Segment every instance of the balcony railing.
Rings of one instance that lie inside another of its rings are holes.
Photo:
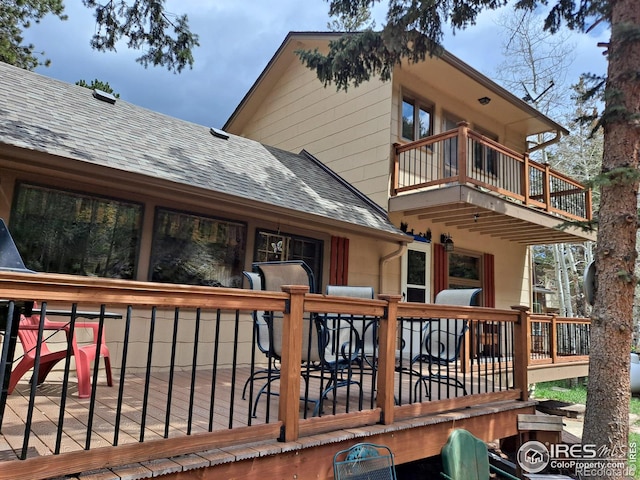
[[[97,310],[98,329],[108,342],[114,376],[114,387],[106,386],[102,361],[93,362],[90,398],[77,398],[77,383],[70,365],[72,348],[63,332],[58,347],[68,352],[65,359],[40,387],[25,376],[11,395],[2,395],[0,406],[0,444],[13,450],[15,461],[2,454],[0,479],[36,479],[189,454],[216,448],[277,439],[288,442],[304,436],[380,423],[385,424],[473,405],[527,398],[527,367],[531,361],[531,325],[527,311],[400,302],[400,296],[381,295],[378,299],[370,300],[309,294],[304,286],[283,287],[284,292],[274,292],[122,281],[61,275],[1,273],[0,285],[9,313],[4,329],[0,381],[5,392],[11,367],[8,347],[21,304],[36,300],[44,313],[67,306],[73,311]],[[419,331],[435,321],[450,327],[460,321],[466,329],[457,354],[448,362],[436,365],[426,357],[407,363],[417,353],[405,341],[404,331]],[[340,343],[328,344],[325,361],[319,361],[309,338],[318,319],[329,319],[331,328],[339,328],[343,321],[361,331],[369,324],[377,340],[365,349],[359,340],[351,345],[340,335]],[[251,313],[256,309],[281,318],[280,336],[283,348],[275,365],[257,349]],[[45,331],[41,317],[38,345],[57,341]],[[328,352],[337,352],[351,360],[339,368]],[[18,343],[15,359],[22,354]],[[73,313],[66,321],[76,322]]]
[[[552,315],[531,315],[529,319],[530,345],[530,365],[552,364],[581,361],[587,361],[590,350],[590,320],[583,318],[565,318]]]
[[[520,154],[468,128],[467,122],[461,122],[458,128],[409,143],[395,146],[393,195],[454,183],[477,185],[497,194],[505,196],[518,203],[533,207],[571,219],[584,221],[592,219],[591,191],[580,183],[552,169],[547,165],[530,160],[527,154]]]

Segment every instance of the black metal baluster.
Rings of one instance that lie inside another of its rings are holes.
[[[238,351],[239,329],[239,325],[240,311],[236,309],[235,313],[234,326],[234,345],[233,349],[232,372],[231,386],[230,399],[229,422],[229,429],[233,428],[233,419],[234,407],[236,384],[237,362]]]
[[[124,396],[124,390],[126,371],[126,365],[128,353],[131,320],[132,314],[132,306],[128,305],[125,323],[125,329],[123,343],[122,361],[121,363],[119,387],[114,429],[114,436],[113,445],[117,447],[119,439],[119,431],[122,413],[122,408]]]
[[[95,354],[91,388],[90,404],[89,409],[89,414],[87,426],[87,435],[85,449],[89,451],[95,407],[96,394],[98,381],[98,372],[100,360],[101,343],[104,325],[105,304],[102,304],[100,308],[100,313],[98,329],[95,348]],[[75,319],[72,314],[72,323]]]
[[[187,425],[187,435],[191,435],[193,418],[193,412],[195,393],[195,389],[197,370],[197,359],[199,340],[199,334],[201,315],[201,310],[199,307],[196,311],[193,352],[191,371],[191,377],[189,401]]]
[[[168,438],[169,436],[170,419],[172,403],[173,399],[172,400],[173,385],[175,370],[176,358],[177,342],[179,319],[179,307],[176,307],[174,311],[174,318],[171,351],[171,355],[168,384],[167,395],[167,402],[165,419],[164,438]]]
[[[214,346],[212,371],[211,392],[210,398],[211,398],[209,414],[209,424],[208,428],[209,432],[213,431],[213,422],[215,411],[214,413],[216,394],[217,372],[217,368],[219,349],[219,344],[221,321],[221,313],[220,309],[217,309],[216,316]]]
[[[140,429],[140,442],[144,442],[144,435],[145,431],[148,406],[148,402],[150,386],[150,380],[152,365],[152,358],[154,339],[155,327],[157,311],[157,307],[153,306],[151,315],[149,339],[148,344],[148,351],[145,378],[144,394],[142,408],[142,415]]]
[[[72,348],[72,343],[75,333],[75,324],[77,308],[77,304],[72,304],[71,317],[67,337],[67,354],[65,359],[65,363],[63,375],[63,382],[60,403],[58,422],[56,437],[56,441],[54,449],[54,454],[60,454],[64,422],[64,412],[65,412],[69,378],[70,370],[70,360]],[[46,302],[42,303],[41,320],[46,318],[44,314],[46,307]],[[89,436],[90,429],[88,425],[87,434]]]

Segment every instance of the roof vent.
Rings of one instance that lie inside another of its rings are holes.
[[[212,127],[210,129],[210,133],[215,137],[227,140],[228,138],[229,140],[229,134],[222,130]]]
[[[106,102],[110,104],[115,104],[116,100],[115,96],[111,94],[98,89],[94,89],[93,92],[93,97],[99,100]]]

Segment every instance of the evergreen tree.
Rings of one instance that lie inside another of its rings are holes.
[[[187,15],[176,16],[165,11],[165,0],[137,0],[133,3],[123,0],[111,0],[103,3],[95,0],[81,0],[84,5],[95,10],[96,31],[90,41],[91,47],[99,51],[115,51],[117,42],[125,38],[129,48],[146,51],[135,60],[144,66],[163,66],[177,74],[187,66],[192,67],[194,62],[192,50],[199,45],[198,36],[190,32]],[[24,44],[23,31],[31,27],[31,22],[39,23],[47,14],[53,14],[63,20],[67,20],[62,0],[45,0],[35,1],[13,0],[3,0],[0,4],[0,61],[31,70],[40,65],[48,65],[50,60],[41,58],[45,52],[38,52],[33,44]]]

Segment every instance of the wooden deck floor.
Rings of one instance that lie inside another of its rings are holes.
[[[65,403],[59,445],[60,452],[78,451],[83,449],[125,444],[157,439],[266,423],[277,420],[278,395],[263,395],[257,405],[256,417],[252,417],[249,397],[242,399],[242,390],[249,375],[249,369],[238,369],[234,379],[231,368],[218,371],[213,397],[215,401],[212,407],[212,375],[201,371],[194,380],[193,399],[191,403],[191,374],[184,372],[175,373],[170,388],[168,372],[152,374],[149,379],[148,398],[145,409],[145,376],[128,374],[122,388],[122,400],[119,424],[116,428],[119,391],[119,377],[114,378],[114,387],[107,387],[105,377],[99,378],[92,419],[90,417],[91,399],[78,399],[75,379],[71,377]],[[33,410],[32,429],[28,444],[27,457],[54,454],[57,442],[57,427],[61,413],[62,397],[61,375],[51,374],[45,383],[38,387]],[[15,459],[23,448],[25,426],[31,385],[23,379],[8,398],[0,438],[0,461]],[[363,386],[362,405],[359,405],[359,390],[356,384],[337,389],[335,399],[332,394],[324,401],[321,416],[375,408],[375,395],[372,391],[372,375],[354,375]],[[399,403],[408,403],[414,400],[413,378],[409,375],[396,373],[396,390]],[[432,399],[454,397],[463,393],[458,389],[439,385],[432,389]],[[302,381],[301,398],[319,398],[320,384],[319,379],[310,379],[308,395],[304,392],[305,385]],[[300,401],[300,418],[311,418],[315,404]],[[253,396],[264,382],[258,380],[254,387]],[[472,389],[475,393],[486,389],[476,384]],[[279,381],[274,381],[272,390],[277,393]]]

